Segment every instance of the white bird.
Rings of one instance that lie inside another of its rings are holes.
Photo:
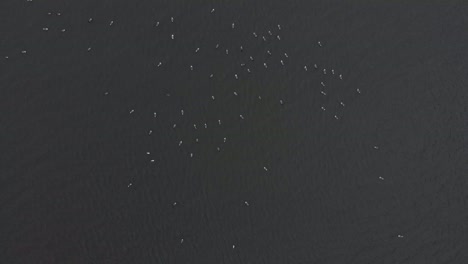
[[[249,206],[249,203],[246,201],[244,201],[245,205],[248,206]]]
[[[257,32],[253,32],[254,37],[258,37],[259,36],[255,33]]]
[[[43,28],[43,31],[48,31],[48,28],[46,27],[47,28]]]
[[[193,70],[193,65],[190,65],[190,68],[192,72]]]
[[[272,32],[270,31],[268,31],[269,35],[272,35]]]
[[[196,54],[200,49],[201,48],[197,48],[195,51]]]
[[[361,91],[358,87],[356,90],[360,95]]]
[[[267,64],[265,63],[264,62],[264,67],[267,68]]]
[[[237,92],[233,91],[235,92],[233,92],[235,96],[238,96]]]
[[[226,49],[226,53],[227,55],[229,51],[227,50],[229,49]]]
[[[174,40],[174,34],[171,34],[171,39]]]
[[[224,137],[223,141],[225,144],[226,140],[226,137]]]
[[[221,125],[221,120],[218,120],[218,124]]]
[[[171,22],[174,22],[174,18],[172,16],[171,18]]]
[[[284,65],[284,64],[283,60],[280,60],[281,64]]]
[[[263,41],[267,41],[266,40],[265,36],[262,36]]]
[[[158,67],[162,66],[162,62],[159,62],[157,66]]]
[[[284,55],[287,59],[288,58],[288,54],[286,53],[284,53]]]
[[[384,180],[384,178],[380,176],[379,178],[380,180]]]
[[[262,168],[266,171],[267,171],[269,170],[265,167]]]
[[[305,71],[309,70],[307,68],[307,66],[304,66]]]
[[[211,13],[215,12],[215,11],[214,7],[211,11]]]
[[[319,41],[318,40],[318,44],[321,48],[322,47],[322,43]]]
[[[235,75],[235,79],[238,79],[238,75],[236,73]]]
[[[240,115],[240,118],[243,119],[244,119],[243,115]]]
[[[129,183],[127,187],[131,187],[132,185],[132,183]]]
[[[157,117],[157,113],[155,112],[153,114],[155,119]]]
[[[215,97],[213,96],[211,96],[212,100],[215,100]]]
[[[334,69],[331,69],[332,74],[334,75],[335,74]]]
[[[341,75],[340,73],[339,78],[342,79],[342,74]]]
[[[323,74],[327,74],[326,71],[326,69],[323,69]]]
[[[130,110],[130,114],[131,114],[135,111],[134,110],[135,109]]]
[[[159,25],[159,21],[157,21],[155,25],[155,27],[158,27]]]
[[[152,130],[149,130],[148,135],[151,135],[152,134]]]
[[[281,30],[281,26],[279,24],[277,25],[279,30]]]
[[[325,86],[324,82],[321,82],[321,84],[324,88]]]
[[[325,96],[326,96],[326,93],[323,91],[320,92]]]
[[[232,23],[232,27],[234,30],[235,24],[235,23]]]
[[[321,108],[324,112],[326,110],[325,107],[322,106]]]
[[[251,72],[250,69],[246,69],[248,70],[246,71],[250,73]]]
[[[112,26],[114,22],[115,21],[110,21],[109,26]]]
[[[280,40],[281,40],[280,36],[278,35],[277,34],[277,39]]]
[[[179,148],[181,146],[183,142],[181,141],[179,141]]]

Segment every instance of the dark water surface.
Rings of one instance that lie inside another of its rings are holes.
[[[396,1],[228,1],[102,1],[4,0],[0,4],[0,181],[0,263],[198,263],[202,264],[221,263],[468,263],[468,85],[467,5],[462,1],[440,1],[436,4]]]

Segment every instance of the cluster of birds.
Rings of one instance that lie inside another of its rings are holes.
[[[287,68],[290,62],[290,56],[286,51],[278,52],[274,55],[272,49],[267,49],[265,54],[246,54],[250,51],[243,45],[234,48],[222,47],[219,42],[211,47],[207,47],[203,48],[216,50],[221,56],[239,52],[246,58],[244,62],[237,64],[233,71],[232,76],[233,80],[239,80],[255,74],[254,69],[262,68],[267,69],[272,66],[276,66]],[[260,40],[256,43],[265,43],[276,41],[282,41],[282,37],[280,34],[283,29],[279,23],[274,29],[266,30],[263,35],[258,32],[252,32],[250,37]],[[305,72],[312,71],[319,73],[321,75],[327,75],[334,79],[342,81],[344,79],[343,75],[334,69],[323,68],[319,65],[315,63],[311,65],[303,65],[295,69],[300,69]],[[198,130],[206,129],[210,126],[224,126],[224,121],[219,119],[213,124],[203,123],[199,124],[193,123],[191,129]],[[324,80],[317,82],[317,87],[320,87],[320,92],[321,96],[327,96],[327,90],[329,86]],[[155,21],[152,27],[157,28],[161,27],[165,23],[175,23],[174,17],[170,17],[169,21]],[[166,62],[163,60],[158,60],[154,62],[156,70],[164,68]],[[174,142],[174,147],[183,148],[186,144],[186,140],[180,139]],[[166,36],[170,40],[177,40],[177,33],[171,33]],[[214,82],[216,80],[214,71],[205,77]],[[238,119],[241,122],[249,117],[239,112]],[[193,46],[193,53],[197,54],[202,51],[201,47]],[[260,168],[267,173],[271,169],[263,163]],[[195,152],[186,149],[189,158],[194,158]],[[195,71],[194,64],[190,64],[186,66],[188,71]],[[136,109],[132,108],[127,111],[131,115],[136,114]],[[320,48],[324,47],[323,41],[319,41],[315,44]],[[285,106],[285,100],[279,98],[279,106]],[[230,25],[231,30],[236,30],[236,23],[232,22]],[[62,16],[61,12],[53,13],[49,12],[48,15]],[[207,100],[214,101],[218,99],[212,94]],[[151,112],[152,118],[158,118],[158,112]],[[109,27],[114,26],[115,22],[112,20],[107,23]],[[232,96],[239,96],[239,91],[232,91]],[[341,118],[338,114],[332,114],[337,121]],[[339,101],[340,107],[346,107],[345,102]],[[155,158],[149,158],[149,163],[156,163]],[[222,143],[226,143],[228,139],[225,135],[222,139]],[[185,114],[184,109],[179,109],[181,117]],[[327,111],[326,106],[320,106],[321,111]],[[200,138],[194,138],[195,143],[201,143]],[[243,201],[245,206],[250,206],[249,201]],[[49,27],[43,27],[42,31],[49,31]],[[153,134],[153,130],[148,130],[149,137]],[[212,9],[208,14],[214,14],[216,9]],[[93,18],[89,18],[87,23],[93,23]],[[88,52],[92,52],[92,47],[86,47]],[[257,95],[257,100],[262,100],[262,95]],[[217,151],[221,151],[222,145],[216,147]],[[111,93],[107,91],[103,94],[108,97]],[[150,157],[152,152],[148,151],[145,154]],[[66,28],[61,28],[60,32],[66,32]],[[27,50],[22,50],[20,54],[26,54]],[[171,128],[176,128],[178,124],[174,123]],[[129,188],[134,185],[130,182],[127,187]],[[355,92],[361,94],[359,87]],[[176,206],[178,202],[175,202],[171,205]],[[183,238],[179,242],[181,243],[185,242]],[[378,146],[372,147],[377,150]],[[383,176],[378,179],[384,180]],[[399,239],[404,236],[398,235]],[[10,58],[5,55],[5,59]],[[233,250],[236,246],[232,245]],[[272,60],[276,57],[276,61]],[[33,0],[26,0],[29,2]]]

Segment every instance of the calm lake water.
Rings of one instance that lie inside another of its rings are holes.
[[[0,263],[77,263],[266,263],[271,264],[298,263],[467,263],[468,201],[468,109],[466,25],[468,6],[459,0],[435,4],[379,1],[138,1],[104,0],[100,1],[4,0],[0,5],[0,147],[0,245]]]

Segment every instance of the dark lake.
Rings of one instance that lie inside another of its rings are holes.
[[[0,10],[0,264],[92,264],[201,263],[323,264],[468,263],[468,44],[468,5],[463,1],[298,1],[258,0],[214,1],[32,0],[2,0]]]

